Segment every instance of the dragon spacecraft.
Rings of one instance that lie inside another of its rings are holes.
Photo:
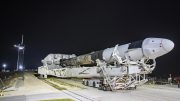
[[[52,75],[57,77],[66,78],[71,78],[73,77],[82,78],[83,84],[87,86],[97,87],[98,89],[105,90],[129,89],[135,88],[137,88],[136,87],[145,83],[148,81],[147,76],[147,74],[151,74],[154,69],[156,65],[156,63],[155,59],[163,55],[168,53],[174,48],[174,44],[171,40],[162,38],[146,38],[146,39],[126,44],[122,45],[117,45],[114,47],[108,48],[103,50],[92,52],[88,54],[77,56],[74,54],[70,55],[64,54],[50,54],[42,60],[43,66],[39,67],[38,69],[38,73],[44,77],[47,77],[47,75]]]

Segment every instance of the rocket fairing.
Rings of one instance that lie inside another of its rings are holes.
[[[174,43],[170,40],[162,38],[146,38],[146,39],[138,41],[135,42],[122,45],[120,45],[117,47],[118,55],[123,59],[127,58],[132,61],[136,61],[141,59],[143,58],[152,59],[156,59],[156,58],[168,53],[169,52],[174,48]],[[113,52],[115,48],[116,47],[111,47],[113,48],[109,48],[102,50],[93,52],[88,54],[82,55],[68,59],[64,59],[60,61],[60,65],[64,67],[65,66],[72,66],[85,65],[89,65],[96,64],[96,61],[97,59],[102,60],[108,63],[114,62],[115,60],[112,56]]]

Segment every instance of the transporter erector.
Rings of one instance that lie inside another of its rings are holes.
[[[146,79],[147,74],[151,74],[154,69],[156,65],[156,61],[155,60],[156,58],[168,53],[169,52],[174,48],[174,44],[171,40],[162,38],[146,38],[146,39],[122,45],[116,45],[115,47],[109,48],[103,50],[92,52],[88,54],[77,56],[74,54],[70,55],[62,54],[49,54],[46,58],[42,60],[43,66],[42,66],[38,68],[38,72],[41,76],[47,77],[47,75],[51,75],[63,78],[71,78],[75,77],[79,78],[83,78],[83,84],[87,86],[97,87],[98,89],[105,90],[131,89],[133,89],[140,85],[141,85],[148,81],[147,77]]]

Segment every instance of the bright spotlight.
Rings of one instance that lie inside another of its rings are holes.
[[[22,64],[21,66],[20,64],[19,69],[22,70],[23,68]]]
[[[4,64],[2,65],[4,69],[5,68],[7,67],[7,64]]]
[[[23,50],[25,48],[23,46],[19,46],[18,48],[19,50]]]

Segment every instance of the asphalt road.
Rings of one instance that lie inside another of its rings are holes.
[[[78,89],[74,90],[72,89],[68,90],[71,92],[63,91],[58,91],[54,88],[51,87],[45,83],[35,77],[31,74],[26,73],[28,74],[25,75],[24,88],[20,86],[22,86],[22,81],[20,80],[17,82],[16,87],[19,87],[17,91],[13,91],[6,94],[11,96],[7,97],[9,96],[0,97],[0,101],[35,101],[51,99],[59,99],[68,98],[72,99],[76,101],[180,101],[180,89],[176,87],[163,86],[159,85],[144,85],[140,87],[139,87],[135,90],[124,90],[114,91],[116,92],[98,90],[97,88],[87,87],[87,89]],[[74,83],[74,81],[68,80],[64,80],[65,81],[63,82]],[[82,97],[83,95],[83,99]]]
[[[18,78],[16,82],[15,88],[18,88],[23,86],[24,85],[24,81],[20,78]]]
[[[66,91],[65,92],[61,91],[63,92],[55,93],[46,93],[40,94],[26,95],[15,96],[5,97],[0,97],[0,101],[37,101],[51,99],[58,99],[69,98],[74,100],[75,101],[95,101],[97,100],[93,100],[89,99],[91,100],[87,99],[90,97],[86,98],[85,98],[81,96],[70,93]]]
[[[21,96],[16,96],[4,97],[0,97],[0,101],[26,101],[26,96],[24,95],[19,95]]]

